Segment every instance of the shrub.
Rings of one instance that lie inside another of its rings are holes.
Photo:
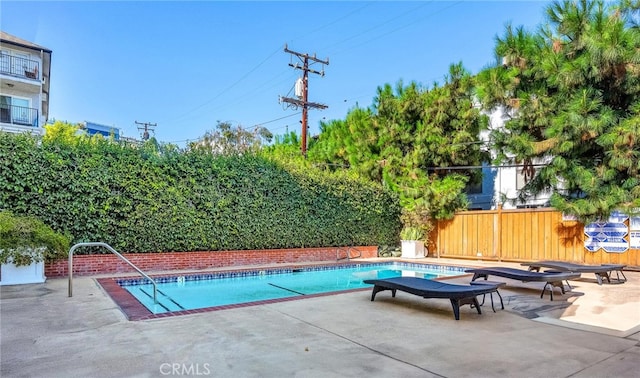
[[[398,242],[400,209],[398,197],[378,184],[345,175],[331,174],[309,167],[303,168],[291,166],[249,153],[230,156],[223,156],[204,151],[183,151],[172,145],[159,145],[152,140],[140,145],[83,137],[71,142],[64,138],[37,139],[26,135],[17,135],[0,132],[0,208],[10,209],[18,214],[32,214],[57,231],[72,235],[72,242],[104,242],[122,252],[205,251],[394,244]],[[85,249],[79,253],[98,252],[92,249]]]
[[[18,266],[24,266],[29,265],[34,262],[39,262],[45,260],[53,260],[65,257],[67,255],[70,245],[70,241],[68,237],[55,231],[37,218],[30,216],[17,216],[8,211],[0,211],[0,263],[4,264],[8,263],[12,263]]]

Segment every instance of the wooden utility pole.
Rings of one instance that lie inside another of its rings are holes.
[[[302,64],[302,65],[290,63],[288,64],[295,69],[299,69],[303,71],[301,94],[297,93],[295,98],[280,97],[280,101],[289,104],[295,108],[302,107],[302,118],[301,122],[302,126],[301,151],[303,156],[306,156],[307,144],[307,134],[308,110],[309,108],[320,109],[327,109],[326,105],[321,104],[308,101],[308,72],[324,76],[324,68],[320,71],[314,70],[309,68],[309,61],[313,63],[319,63],[323,65],[329,65],[328,57],[326,60],[321,60],[315,57],[315,53],[313,56],[289,50],[285,44],[284,51],[291,54],[299,58]]]
[[[156,123],[142,122],[135,121],[136,124],[139,125],[138,128],[140,130],[144,130],[142,134],[142,139],[146,141],[147,140],[148,140],[150,136],[149,131],[153,131],[153,128],[158,125]]]

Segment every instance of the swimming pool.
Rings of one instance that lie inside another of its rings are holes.
[[[243,304],[260,303],[319,295],[368,288],[372,286],[361,282],[366,279],[405,276],[422,277],[431,279],[464,274],[464,267],[459,267],[395,262],[391,263],[367,263],[291,268],[181,275],[155,278],[157,285],[157,304],[153,300],[153,285],[143,278],[116,279],[115,282],[146,309],[152,315],[163,315],[177,313],[190,313],[195,310],[220,307],[227,308]],[[99,281],[117,303],[122,294],[114,296],[104,279]],[[119,302],[120,307],[127,312]]]

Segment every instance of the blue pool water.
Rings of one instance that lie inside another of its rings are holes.
[[[464,268],[443,266],[405,263],[376,263],[372,264],[352,264],[345,267],[313,267],[298,269],[277,269],[246,272],[232,272],[169,277],[157,279],[157,305],[153,300],[153,285],[142,279],[120,279],[117,283],[129,292],[148,309],[154,314],[268,300],[370,287],[361,281],[368,279],[408,276],[434,278],[464,274]]]

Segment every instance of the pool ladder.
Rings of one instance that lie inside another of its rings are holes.
[[[107,249],[118,257],[124,261],[133,268],[140,274],[145,278],[152,283],[153,287],[153,297],[154,303],[158,304],[157,295],[157,285],[155,281],[126,258],[121,254],[119,253],[113,248],[107,244],[102,242],[86,242],[82,243],[78,243],[72,246],[69,251],[68,264],[69,273],[68,294],[69,297],[72,297],[73,275],[73,254],[76,249],[80,247],[84,247],[95,246],[103,247]]]
[[[348,260],[355,258],[360,258],[362,255],[361,251],[354,247],[338,247],[336,251],[336,259],[337,261],[345,259]],[[351,251],[354,251],[358,254],[355,256],[351,256]],[[341,251],[346,253],[344,253],[341,257]]]

